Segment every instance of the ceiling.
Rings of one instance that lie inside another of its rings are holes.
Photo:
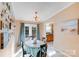
[[[12,3],[14,14],[16,19],[28,21],[34,21],[34,12],[37,11],[38,11],[38,14],[40,18],[40,21],[44,21],[56,14],[57,12],[68,6],[72,4],[73,3],[67,2],[14,2]]]

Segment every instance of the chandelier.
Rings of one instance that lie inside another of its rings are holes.
[[[40,21],[40,17],[38,16],[38,12],[36,10],[35,14],[35,18],[34,16],[36,22],[39,22]]]

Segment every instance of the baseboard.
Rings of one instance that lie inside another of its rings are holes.
[[[55,48],[54,49],[58,51],[67,57],[73,57],[67,53],[62,51],[62,50]],[[18,52],[14,54],[14,58],[15,57],[23,50],[21,49],[18,50],[20,51],[16,51]]]
[[[58,51],[67,57],[73,57],[67,53],[62,51],[62,50],[55,48],[54,49]]]
[[[14,58],[15,57],[23,50],[21,49],[18,50],[20,51],[16,51],[18,52],[14,54]]]

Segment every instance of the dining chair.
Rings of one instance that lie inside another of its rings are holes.
[[[43,44],[45,45],[41,45],[40,48],[39,52],[37,53],[37,57],[46,57],[47,55],[47,44]]]
[[[23,46],[24,46],[23,42],[21,42],[22,51],[23,53],[23,58],[26,53],[26,51],[25,51]]]
[[[27,56],[28,57],[32,57],[32,55],[27,53],[27,52],[24,48],[24,42],[21,42],[22,49],[23,55],[23,57]]]
[[[41,57],[46,57],[47,55],[47,44],[43,44],[45,45],[41,45],[40,48],[41,53]]]

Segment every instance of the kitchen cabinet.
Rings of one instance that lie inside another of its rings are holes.
[[[53,34],[48,34],[47,36],[46,34],[47,40],[47,42],[49,42],[53,41]]]

